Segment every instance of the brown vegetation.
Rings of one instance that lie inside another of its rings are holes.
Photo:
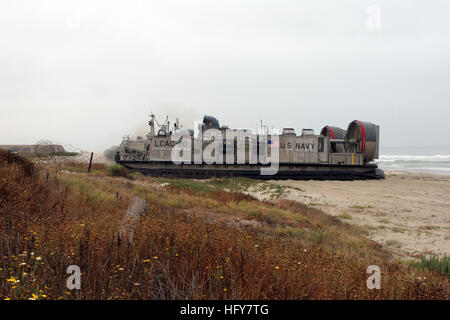
[[[132,181],[119,177],[107,177],[106,168],[98,169],[98,174],[61,174],[48,176],[30,162],[0,150],[0,299],[23,299],[328,299],[449,299],[449,278],[436,273],[388,262],[389,253],[364,237],[364,232],[322,212],[291,201],[280,201],[275,204],[261,202],[239,193],[221,191],[201,192],[183,187],[157,188],[146,177]],[[132,242],[120,237],[119,230],[127,208],[137,194],[149,203],[148,212],[136,223]],[[262,223],[259,227],[244,229],[206,220],[186,212],[210,212],[239,219],[253,219]],[[81,290],[67,290],[66,285],[66,268],[73,264],[80,266],[82,273]],[[381,290],[368,290],[366,269],[369,264],[378,264],[382,271]]]

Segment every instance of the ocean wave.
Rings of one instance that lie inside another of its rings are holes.
[[[380,162],[413,162],[411,161],[418,162],[450,162],[450,155],[438,154],[434,155],[381,155],[379,159]]]

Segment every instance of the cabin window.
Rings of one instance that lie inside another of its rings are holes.
[[[332,153],[336,153],[337,152],[337,148],[336,143],[332,142],[334,143],[331,143],[331,151]]]
[[[322,138],[318,138],[318,152],[324,152],[324,139]]]
[[[160,136],[167,136],[167,134],[165,130],[164,129],[160,129],[162,130],[159,130],[157,135]]]

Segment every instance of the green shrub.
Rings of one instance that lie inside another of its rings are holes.
[[[108,167],[108,171],[110,175],[115,176],[119,176],[131,179],[131,178],[130,174],[126,168],[120,165],[116,164]]]
[[[445,274],[450,277],[450,257],[446,255],[442,256],[441,258],[435,255],[427,257],[426,256],[422,256],[420,260],[414,263],[415,266],[421,269],[436,270],[440,272]]]

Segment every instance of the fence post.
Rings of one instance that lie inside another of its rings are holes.
[[[89,160],[88,174],[90,172],[92,164],[93,156],[93,152],[91,152],[90,161]]]

